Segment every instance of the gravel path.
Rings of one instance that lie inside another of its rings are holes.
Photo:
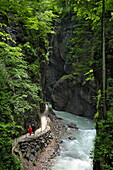
[[[60,141],[59,140],[61,136],[66,130],[65,126],[64,125],[61,120],[57,119],[53,111],[46,108],[45,112],[42,114],[41,119],[41,128],[37,129],[35,132],[35,137],[33,133],[31,136],[28,136],[28,134],[23,135],[17,139],[16,138],[15,144],[17,144],[19,140],[20,141],[27,140],[27,139],[32,138],[39,136],[47,131],[49,131],[51,128],[52,137],[53,135],[53,140],[51,142],[38,157],[36,161],[36,164],[31,163],[33,162],[28,161],[25,159],[22,160],[22,163],[24,167],[24,170],[51,170],[51,168],[54,163],[53,158],[57,155],[59,154],[59,145]],[[13,146],[12,153],[14,149],[14,147]]]
[[[35,137],[34,134],[29,135],[28,133],[19,137],[15,139],[14,144],[15,147],[15,144],[17,144],[19,140],[20,141],[27,140],[27,138],[32,138],[37,137],[41,135],[50,130],[50,127],[48,122],[50,121],[49,116],[48,118],[49,110],[48,112],[48,107],[46,106],[45,112],[42,114],[41,119],[41,127],[35,131]],[[13,149],[15,148],[12,148],[12,153],[13,151]]]
[[[54,160],[55,156],[57,156],[59,153],[59,148],[60,138],[62,135],[62,134],[66,132],[66,129],[62,121],[62,120],[57,119],[57,118],[52,110],[50,111],[48,111],[48,117],[50,120],[50,126],[53,138],[52,142],[45,148],[44,152],[42,152],[39,156],[37,160],[37,166],[33,167],[33,166],[28,169],[31,170],[51,170],[51,168],[54,164]]]

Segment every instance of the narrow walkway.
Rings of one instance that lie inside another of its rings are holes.
[[[23,141],[31,138],[35,138],[45,133],[50,130],[50,126],[49,126],[48,122],[50,122],[50,120],[48,116],[48,107],[46,104],[46,108],[44,112],[41,116],[41,127],[35,131],[35,134],[33,134],[29,135],[28,133],[19,137],[14,140],[14,145],[21,141]],[[13,152],[13,147],[12,150]]]

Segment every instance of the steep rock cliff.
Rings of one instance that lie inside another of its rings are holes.
[[[52,91],[55,84],[62,76],[66,74],[65,68],[66,56],[66,51],[67,51],[66,47],[68,43],[68,42],[72,36],[72,24],[68,21],[70,21],[70,16],[67,16],[67,17],[63,19],[63,21],[60,19],[59,18],[55,24],[55,30],[56,34],[52,35],[50,42],[51,42],[51,52],[49,58],[49,62],[48,67],[46,73],[46,99],[51,102],[52,98]]]
[[[52,37],[51,41],[52,49],[50,57],[50,61],[48,66],[46,78],[46,85],[47,93],[46,91],[47,101],[48,101],[52,103],[54,109],[59,110],[70,112],[74,114],[88,117],[93,118],[94,115],[96,111],[96,100],[95,102],[94,98],[96,95],[96,85],[94,81],[90,81],[83,85],[83,79],[85,79],[84,76],[82,78],[80,77],[77,78],[82,81],[78,83],[76,82],[73,84],[70,79],[63,79],[63,75],[64,76],[70,73],[71,68],[67,63],[66,58],[69,52],[67,48],[67,46],[70,40],[73,36],[72,30],[73,26],[73,24],[77,24],[75,22],[73,23],[70,15],[69,15],[64,18],[63,19],[58,21],[57,26],[56,34]]]

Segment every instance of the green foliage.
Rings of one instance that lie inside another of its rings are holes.
[[[0,16],[1,17],[0,24],[1,31],[0,32],[0,100],[1,104],[0,111],[1,116],[0,125],[0,165],[2,169],[17,169],[21,169],[20,162],[11,153],[12,143],[12,139],[17,135],[16,128],[23,130],[18,124],[28,117],[28,113],[31,114],[38,111],[40,112],[39,105],[44,103],[42,95],[43,87],[42,73],[48,62],[49,50],[49,44],[48,35],[55,34],[53,24],[57,16],[58,12],[62,18],[68,13],[71,15],[73,13],[72,21],[77,21],[73,28],[73,37],[69,43],[68,47],[69,53],[66,60],[66,67],[70,68],[68,74],[62,77],[62,79],[69,79],[72,84],[79,83],[84,83],[93,79],[94,75],[99,82],[100,87],[101,85],[101,23],[102,1],[86,0],[38,0],[27,1],[25,0],[0,0]],[[112,63],[113,43],[113,32],[111,31],[113,18],[112,10],[113,4],[113,0],[106,0],[106,14],[108,14],[106,31],[107,42],[106,48],[107,63],[107,85],[108,83],[107,91],[108,113],[107,120],[101,120],[102,117],[100,109],[102,104],[101,99],[101,90],[99,91],[97,105],[97,113],[95,117],[97,120],[97,128],[98,126],[95,148],[95,156],[94,161],[100,160],[101,166],[107,169],[112,169],[112,154],[113,143],[107,145],[112,141],[111,137],[113,131],[111,125],[113,121],[112,113],[113,97],[112,95],[113,91],[113,81],[112,76],[109,75],[112,68],[108,66],[109,62]]]
[[[7,112],[5,113],[4,111],[4,115],[6,120],[7,121],[3,121],[3,115],[1,115],[2,120],[0,122],[0,166],[1,170],[4,169],[8,170],[9,168],[13,170],[13,169],[17,170],[21,170],[22,168],[20,162],[21,161],[17,159],[19,158],[15,158],[15,156],[11,154],[12,152],[12,137],[15,136],[16,133],[15,128],[15,124],[13,118],[10,114],[10,111],[8,114],[8,110],[6,110]],[[5,115],[6,114],[7,114],[7,118]]]
[[[95,150],[94,161],[95,169],[100,169],[111,170],[113,166],[113,144],[112,139],[113,133],[112,129],[113,119],[113,114],[112,110],[113,102],[113,74],[112,75],[113,70],[111,64],[109,64],[113,62],[112,52],[113,54],[113,48],[112,44],[113,36],[113,32],[111,28],[113,24],[112,19],[113,21],[112,9],[113,5],[113,1],[109,0],[105,1],[106,16],[105,21],[106,25],[106,66],[107,84],[107,88],[106,92],[107,98],[106,103],[107,101],[107,119],[103,121],[103,112],[102,108],[103,104],[102,99],[102,63],[102,31],[101,27],[102,19],[102,0],[97,1],[91,0],[77,0],[72,2],[75,15],[72,19],[77,21],[73,29],[73,39],[70,40],[69,49],[70,53],[67,57],[67,65],[70,69],[69,73],[77,77],[81,77],[80,83],[84,74],[86,78],[83,82],[84,83],[91,80],[95,78],[97,82],[99,91],[97,98],[97,112],[95,116],[97,123],[97,135],[95,143]],[[98,168],[98,164],[101,166]]]
[[[101,1],[99,1],[95,2],[94,0],[90,1],[91,0],[82,0],[78,1],[78,3],[75,3],[74,6],[74,11],[75,11],[77,12],[77,16],[80,18],[85,18],[85,20],[92,20],[94,24],[93,26],[95,26],[95,24],[97,24],[100,19],[101,14],[102,10],[102,5]]]
[[[20,160],[13,155],[11,154],[12,142],[8,137],[4,137],[4,141],[1,137],[0,140],[0,151],[1,149],[0,154],[0,168],[1,170],[4,169],[9,170],[9,168],[12,170],[22,170],[22,168]]]
[[[97,136],[95,142],[95,148],[94,163],[94,165],[97,160],[100,162],[101,167],[105,168],[107,170],[113,170],[113,144],[112,140],[113,132],[112,124],[113,120],[113,109],[110,109],[107,113],[107,119],[105,120],[101,119],[103,120],[98,121],[97,125],[98,127]]]
[[[98,94],[97,103],[97,111],[98,109],[100,104],[101,98],[101,90],[98,90]]]
[[[90,28],[91,22],[89,21],[79,20],[74,17],[71,19],[76,20],[77,20],[77,22],[73,27],[73,37],[70,41],[68,45],[69,54],[67,55],[66,64],[70,69],[70,74],[75,75],[76,79],[78,78],[79,79],[78,82],[80,82],[80,80],[83,84],[88,81],[94,79],[92,66],[94,61],[92,53],[93,39],[93,35],[91,31],[91,26]],[[81,80],[80,78],[81,76]],[[76,14],[75,15],[76,17]]]
[[[26,71],[27,69],[27,63],[23,58],[22,49],[19,47],[13,47],[4,42],[0,42],[0,71],[0,98],[1,104],[0,111],[1,115],[0,126],[0,152],[1,150],[0,156],[1,154],[0,160],[0,164],[2,169],[6,169],[8,170],[10,165],[10,169],[21,169],[20,164],[18,160],[15,161],[15,157],[11,154],[12,146],[12,138],[13,138],[17,135],[18,135],[15,129],[17,128],[16,121],[18,124],[20,120],[22,121],[21,117],[25,118],[24,117],[24,115],[23,115],[26,111],[31,109],[32,110],[38,106],[33,106],[26,100],[29,94],[33,100],[38,101],[39,101],[41,97],[37,96],[37,92],[41,89],[36,86],[36,85],[32,83]],[[3,33],[2,36],[4,35]]]
[[[10,104],[13,104],[14,106],[13,112],[17,114],[22,113],[30,109],[32,109],[32,106],[25,100],[29,97],[27,96],[32,96],[32,99],[36,101],[37,101],[41,100],[39,96],[37,96],[37,92],[41,90],[41,88],[32,83],[28,74],[26,71],[28,69],[27,62],[23,60],[23,54],[21,53],[22,49],[18,47],[12,47],[5,43],[0,43],[1,49],[1,61],[2,67],[5,66],[4,70],[7,82],[6,83],[8,87],[7,88],[12,92],[10,93],[14,92],[15,93],[11,95],[13,96],[9,99]],[[4,74],[2,75],[3,77],[4,75]],[[3,70],[3,68],[1,69]]]
[[[89,81],[94,80],[93,69],[90,70],[84,75],[88,78],[85,78],[85,80],[83,84],[84,84]]]
[[[65,75],[60,79],[65,80],[73,80],[74,78],[72,74],[68,74],[70,75]]]
[[[95,120],[99,118],[99,113],[97,112],[94,117]]]
[[[79,79],[78,75],[75,74],[77,73],[71,73],[73,74],[68,74],[61,77],[61,80],[69,80],[71,86],[73,86],[79,83],[81,83],[80,79]]]
[[[107,103],[109,107],[112,107],[113,105],[113,78],[108,78],[107,81]]]
[[[16,137],[21,134],[24,129],[24,125],[30,116],[29,115],[35,114],[39,115],[43,103],[44,103],[42,95],[43,86],[41,83],[42,79],[41,75],[44,67],[48,61],[49,47],[48,34],[54,33],[52,23],[57,16],[52,12],[53,6],[49,1],[40,1],[32,0],[34,1],[18,0],[1,0],[0,3],[0,40],[0,104],[1,102],[0,113],[1,118],[0,121],[0,168],[6,170],[10,169],[13,170],[22,170],[21,163],[18,158],[12,155],[12,139]],[[20,131],[18,134],[18,130]]]

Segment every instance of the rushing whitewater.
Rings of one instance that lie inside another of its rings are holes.
[[[94,121],[87,118],[79,117],[81,116],[76,116],[66,112],[56,111],[54,109],[56,116],[62,118],[67,124],[74,123],[78,128],[78,130],[70,128],[67,128],[67,133],[63,136],[62,137],[62,141],[63,141],[60,146],[60,155],[56,157],[55,161],[55,165],[52,168],[52,170],[91,170],[93,169],[92,160],[90,157],[91,156],[90,154],[93,149],[93,142],[95,137],[96,131],[94,128]],[[73,141],[68,138],[69,136],[73,137]]]

